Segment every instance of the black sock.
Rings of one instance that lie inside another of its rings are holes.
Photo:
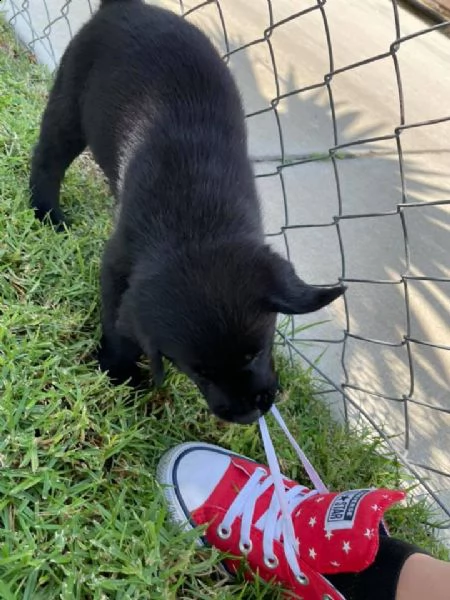
[[[414,553],[426,554],[426,552],[411,544],[392,538],[380,535],[380,546],[374,562],[366,569],[359,573],[348,573],[325,576],[347,600],[395,600],[399,576],[405,561]]]

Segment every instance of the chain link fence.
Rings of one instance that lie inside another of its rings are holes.
[[[315,369],[325,385],[324,392],[352,425],[361,421],[376,429],[446,515],[450,517],[450,258],[450,117],[448,103],[450,96],[450,22],[429,23],[395,0],[276,0],[256,0],[250,5],[243,0],[165,1],[155,2],[182,14],[208,32],[237,78],[247,112],[250,148],[262,201],[268,237],[278,250],[293,261],[302,277],[313,283],[330,284],[339,279],[349,285],[345,299],[321,319],[283,321],[279,330],[284,347]],[[7,17],[19,36],[38,57],[53,70],[72,35],[98,6],[89,0],[6,0]]]

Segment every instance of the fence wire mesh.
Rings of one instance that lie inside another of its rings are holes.
[[[450,517],[450,459],[446,451],[450,437],[450,401],[447,393],[450,369],[449,314],[450,187],[448,164],[450,117],[448,111],[450,43],[450,21],[432,24],[410,14],[398,0],[349,1],[327,0],[291,2],[287,0],[259,0],[251,4],[238,0],[207,0],[200,2],[169,0],[157,3],[177,11],[206,29],[235,73],[245,99],[250,138],[250,148],[263,201],[269,239],[314,283],[327,284],[340,280],[349,287],[345,300],[333,313],[333,323],[301,328],[294,318],[279,329],[284,345],[317,371],[330,395],[339,394],[348,422],[362,416],[382,437],[446,514]],[[98,6],[89,0],[7,0],[7,17],[25,43],[50,67],[55,67],[70,37]],[[325,346],[331,348],[331,358],[315,359]]]

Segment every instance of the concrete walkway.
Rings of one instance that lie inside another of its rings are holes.
[[[343,332],[347,327],[344,302],[327,311],[299,320],[298,324],[330,321],[295,334],[299,349],[312,361],[325,352],[319,364],[324,373],[338,385],[345,382],[348,396],[374,419],[387,434],[396,436],[393,443],[427,480],[440,499],[450,510],[450,480],[442,474],[450,472],[450,350],[450,299],[450,121],[405,129],[400,136],[403,162],[400,166],[395,132],[401,117],[395,62],[388,52],[396,36],[393,6],[391,0],[329,0],[323,7],[330,33],[335,73],[330,83],[336,119],[337,151],[335,169],[331,160],[321,160],[335,145],[330,97],[323,77],[330,72],[330,59],[323,14],[318,7],[273,29],[269,45],[262,33],[271,25],[267,1],[221,0],[230,51],[257,39],[262,41],[231,55],[229,64],[239,83],[249,117],[250,150],[255,162],[268,232],[277,248],[286,253],[287,247],[300,275],[312,283],[333,283],[343,275],[350,280],[347,300],[349,333],[343,354]],[[396,53],[403,88],[405,124],[411,125],[450,116],[450,39],[438,31],[404,40]],[[32,36],[25,17],[15,18],[16,29],[25,41],[42,37],[32,44],[39,57],[53,68],[71,35],[90,14],[89,0],[34,0],[28,10],[35,32]],[[208,33],[224,53],[227,49],[216,1],[189,16]],[[274,23],[315,6],[313,0],[277,0],[272,3]],[[399,6],[400,36],[406,38],[429,26]],[[179,11],[179,0],[161,0],[157,4]],[[386,57],[349,69],[345,67],[379,55]],[[406,202],[414,204],[400,216],[396,206]],[[277,100],[276,112],[270,108],[272,100],[295,90],[302,90]],[[343,409],[340,394],[333,393],[338,411]],[[185,11],[199,3],[184,0]],[[61,15],[61,7],[66,15],[49,27],[48,23]],[[408,238],[409,263],[405,251],[405,230]],[[326,342],[305,344],[310,337]],[[349,407],[350,415],[356,420],[358,412]],[[274,72],[273,56],[278,76],[278,87]],[[411,277],[404,286],[402,275]],[[285,163],[279,162],[283,150]]]

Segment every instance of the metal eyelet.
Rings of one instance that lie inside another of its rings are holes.
[[[217,534],[221,539],[225,540],[229,538],[230,538],[231,534],[232,533],[231,528],[227,528],[223,526],[220,525],[217,529]]]
[[[301,585],[306,586],[309,584],[309,580],[307,576],[303,574],[296,576],[296,579]],[[332,598],[326,595],[323,598],[323,600],[333,600]]]
[[[279,563],[279,561],[278,559],[275,555],[271,557],[264,557],[264,563],[267,567],[271,569],[275,569],[278,567]]]
[[[333,600],[333,599],[330,595],[326,594],[322,597],[322,600]]]
[[[248,542],[240,542],[239,545],[240,552],[244,555],[248,555],[251,551],[253,547],[252,542],[250,541]]]

